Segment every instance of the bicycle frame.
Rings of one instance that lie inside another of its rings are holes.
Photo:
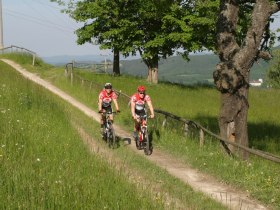
[[[110,120],[110,116],[111,114],[115,114],[117,112],[113,112],[107,113],[109,112],[103,112],[102,114],[103,120],[104,132],[105,136],[104,134],[105,139],[107,142],[109,147],[114,147],[116,142],[115,135],[115,134],[112,121]]]
[[[139,117],[140,119],[140,126],[139,133],[140,131],[139,141],[142,142],[144,138],[144,136],[147,131],[147,126],[148,128],[147,123],[147,115],[144,115]]]
[[[144,149],[145,156],[146,155],[151,155],[153,149],[149,138],[148,131],[147,119],[147,115],[142,115],[144,116],[139,116],[140,124],[138,131],[138,137],[136,139],[136,145],[137,149]]]

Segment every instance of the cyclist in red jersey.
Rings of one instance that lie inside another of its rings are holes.
[[[130,100],[131,106],[131,110],[132,118],[134,119],[135,123],[133,136],[136,137],[137,135],[136,131],[138,130],[139,126],[139,116],[147,115],[146,114],[145,104],[147,104],[149,108],[150,112],[150,118],[154,118],[154,111],[152,103],[150,96],[146,94],[146,90],[144,86],[139,86],[137,89],[137,93],[135,93],[131,98],[131,102]]]
[[[101,131],[103,134],[103,113],[106,112],[110,114],[109,116],[111,121],[113,122],[112,106],[111,105],[111,104],[113,100],[116,110],[116,112],[120,112],[117,100],[117,95],[112,89],[112,85],[111,83],[107,83],[104,85],[104,89],[99,93],[98,105],[98,109],[100,114],[100,117]]]

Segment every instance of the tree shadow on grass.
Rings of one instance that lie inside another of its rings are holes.
[[[260,123],[248,123],[248,127],[249,139],[250,147],[264,151],[272,152],[275,153],[280,154],[280,126],[273,124],[269,122],[264,122]]]
[[[272,122],[252,123],[248,122],[248,124],[249,146],[256,149],[277,154],[280,154],[280,126],[270,123]],[[199,116],[194,119],[195,123],[196,122],[207,129],[216,134],[219,135],[218,120],[217,118]]]
[[[252,123],[248,122],[249,147],[252,148],[268,152],[275,154],[280,154],[280,126],[274,124],[270,122]],[[206,116],[199,115],[192,119],[187,119],[199,124],[203,127],[215,134],[219,135],[218,118]],[[182,128],[183,123],[177,121],[168,119],[166,127],[176,132],[181,131],[183,136]],[[160,127],[162,127],[162,123],[164,119],[163,117],[158,119],[153,123],[155,124],[154,128],[150,129],[151,135],[151,140],[154,132],[159,140],[160,138]],[[190,136],[195,136],[199,137],[199,130],[194,127],[190,125],[189,128]],[[205,133],[205,136],[209,136],[209,135]]]

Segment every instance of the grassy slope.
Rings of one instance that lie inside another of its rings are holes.
[[[122,172],[113,171],[112,165],[108,164],[99,157],[90,154],[73,128],[70,122],[80,125],[96,139],[98,135],[98,123],[96,123],[78,111],[43,89],[24,79],[7,65],[0,62],[0,71],[1,75],[0,82],[0,114],[1,118],[0,125],[0,184],[1,190],[0,197],[2,201],[0,205],[1,209],[14,209],[18,208],[31,209],[139,209],[163,209],[163,193],[167,192],[187,208],[194,209],[222,209],[223,207],[200,193],[193,192],[193,190],[178,180],[172,177],[165,171],[156,167],[148,161],[129,151],[124,147],[120,147],[115,153],[124,159],[124,164],[139,171],[146,181],[165,183],[159,189],[156,200],[152,200],[152,195],[147,191],[135,180],[135,184],[129,184]],[[169,209],[174,209],[172,202]],[[59,79],[54,77],[54,72],[51,79]]]
[[[207,142],[205,147],[199,148],[197,141],[197,135],[194,131],[193,137],[184,138],[180,132],[170,126],[168,130],[163,131],[157,124],[159,120],[150,121],[151,126],[155,126],[153,137],[155,147],[165,150],[182,159],[188,163],[201,170],[214,175],[225,182],[238,186],[249,192],[255,197],[266,203],[278,208],[280,203],[279,180],[279,165],[257,158],[252,157],[249,164],[235,159],[230,159],[221,153],[217,141],[207,138]],[[143,84],[147,85],[149,94],[152,96],[155,107],[174,113],[189,119],[196,120],[213,131],[217,131],[217,118],[219,103],[219,96],[215,89],[207,88],[198,88],[194,87],[190,88],[165,84],[156,86],[146,84],[144,80],[140,80],[132,77],[112,77],[105,75],[95,75],[82,72],[80,73],[85,78],[102,84],[106,81],[111,81],[116,89],[132,94],[138,84]],[[276,109],[277,103],[280,99],[280,92],[276,90],[265,90],[251,89],[250,94],[249,129],[251,146],[271,152],[276,154],[280,154],[278,139],[280,132],[279,112],[266,111]],[[37,71],[43,76],[81,100],[96,110],[96,98],[99,90],[89,88],[89,84],[84,83],[82,88],[81,83],[77,81],[72,87],[63,76],[63,70],[51,69],[48,71]],[[122,115],[117,118],[117,122],[131,127],[131,122],[125,101],[120,98],[122,111]],[[27,68],[32,70],[32,67]]]
[[[87,148],[83,144],[79,137],[70,124],[70,120],[65,111],[67,107],[59,100],[51,94],[21,77],[9,67],[0,62],[0,94],[1,98],[0,105],[1,112],[0,131],[0,172],[1,176],[0,183],[1,191],[0,196],[1,202],[1,209],[79,209],[122,209],[126,208],[131,209],[162,209],[161,200],[157,203],[151,200],[148,193],[137,192],[134,186],[127,183],[126,179],[122,174],[118,174],[98,157],[90,155]]]

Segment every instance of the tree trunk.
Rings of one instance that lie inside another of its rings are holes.
[[[248,28],[246,36],[242,42],[238,44],[236,35],[240,1],[234,0],[221,0],[220,7],[220,14],[217,23],[217,34],[218,52],[220,60],[213,75],[215,84],[217,88],[221,93],[221,105],[219,117],[219,125],[221,137],[240,144],[247,147],[249,143],[248,139],[247,118],[249,105],[248,102],[249,80],[249,71],[255,60],[261,57],[260,49],[259,49],[266,28],[269,22],[269,18],[273,12],[280,10],[277,5],[272,6],[268,0],[257,0],[253,7],[251,24]],[[245,151],[240,151],[233,147],[225,147],[235,154],[240,155],[244,159],[248,159],[248,153]]]
[[[156,56],[152,59],[147,59],[144,61],[148,68],[148,72],[147,81],[153,83],[157,84],[158,82],[158,56]]]
[[[220,134],[222,138],[227,139],[236,143],[238,143],[244,146],[248,146],[247,120],[248,106],[248,85],[240,88],[237,92],[233,94],[229,93],[221,93],[221,102],[222,102],[220,110],[219,119]],[[240,155],[243,159],[247,159],[248,155],[245,151],[241,151],[234,147],[230,145],[228,147],[231,153]]]
[[[120,72],[119,59],[119,51],[120,50],[114,49],[114,53],[113,68],[113,74],[118,76],[119,74],[120,76]]]

